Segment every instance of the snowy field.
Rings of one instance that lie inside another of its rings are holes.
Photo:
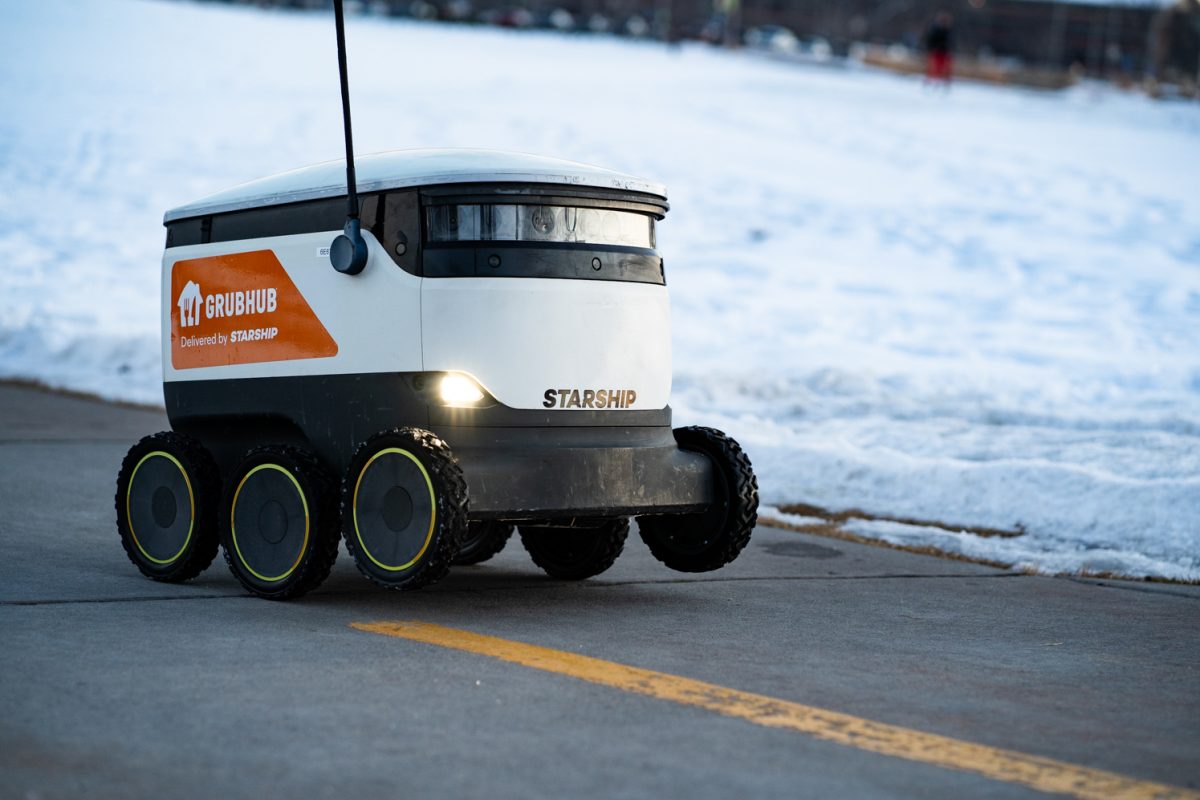
[[[1200,581],[1200,109],[1087,87],[1054,95],[959,84],[946,96],[909,79],[863,71],[797,67],[710,49],[355,18],[347,25],[359,152],[407,147],[478,146],[522,150],[601,164],[667,183],[673,210],[659,230],[673,299],[676,420],[725,427],[745,444],[759,472],[765,501],[941,523],[941,528],[876,520],[846,522],[854,533],[1052,572],[1105,572]],[[332,20],[318,15],[139,0],[44,0],[6,6],[0,38],[0,373],[135,401],[160,402],[157,297],[165,209],[250,178],[342,155]],[[1021,534],[1002,538],[957,531],[968,525]]]

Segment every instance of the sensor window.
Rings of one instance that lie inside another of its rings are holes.
[[[427,230],[430,243],[455,242],[504,241],[577,243],[634,247],[651,249],[655,247],[654,220],[650,216],[634,212],[607,209],[550,205],[471,205],[436,205],[427,209]]]

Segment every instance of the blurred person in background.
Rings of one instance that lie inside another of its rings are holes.
[[[952,76],[953,26],[952,16],[948,12],[942,11],[936,14],[924,37],[924,45],[927,53],[926,80],[931,83],[941,82],[948,87]]]

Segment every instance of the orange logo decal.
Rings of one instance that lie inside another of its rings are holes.
[[[177,369],[327,357],[337,355],[337,345],[295,286],[272,251],[261,250],[177,261],[173,267],[171,283],[171,354],[173,366]]]

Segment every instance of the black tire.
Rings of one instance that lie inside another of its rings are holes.
[[[581,580],[595,576],[610,568],[621,553],[629,530],[629,521],[625,518],[610,519],[597,528],[569,528],[520,526],[520,537],[533,562],[551,577],[563,580]]]
[[[339,527],[336,486],[328,471],[315,456],[307,450],[288,446],[266,446],[251,450],[234,472],[226,487],[221,516],[222,543],[227,564],[234,575],[248,591],[265,598],[280,600],[297,598],[315,589],[326,579],[337,556]]]
[[[706,454],[716,466],[715,502],[707,511],[694,514],[639,517],[639,533],[655,558],[674,570],[695,573],[715,570],[733,561],[747,545],[757,520],[758,498],[757,482],[749,459],[735,440],[718,430],[702,427],[685,427],[673,431],[681,449]]]
[[[348,467],[342,483],[343,533],[348,549],[361,573],[379,586],[397,590],[413,590],[433,583],[446,576],[467,534],[468,494],[462,472],[447,443],[428,431],[415,428],[400,428],[379,433],[358,447]]]
[[[469,523],[466,536],[462,543],[458,554],[453,561],[453,565],[469,565],[481,563],[492,558],[504,548],[515,530],[511,524],[494,521],[478,521]]]
[[[123,548],[131,561],[147,577],[162,582],[182,582],[194,578],[210,565],[218,549],[217,511],[220,497],[220,480],[213,458],[200,443],[188,436],[173,432],[161,432],[142,439],[129,450],[118,473],[115,502],[118,530]]]

